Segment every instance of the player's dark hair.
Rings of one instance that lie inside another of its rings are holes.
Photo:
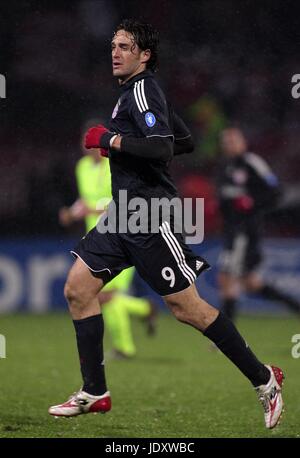
[[[147,23],[140,22],[136,20],[130,19],[124,19],[117,27],[115,33],[116,33],[120,30],[124,30],[132,35],[134,39],[134,42],[138,45],[140,49],[144,51],[148,49],[152,52],[150,58],[146,63],[146,67],[152,71],[156,71],[158,66],[158,55],[159,33],[151,24]]]

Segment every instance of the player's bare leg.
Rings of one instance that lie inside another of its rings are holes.
[[[105,413],[111,409],[111,403],[110,394],[106,387],[103,353],[103,341],[104,325],[99,305],[98,294],[103,285],[103,280],[94,277],[84,263],[79,259],[77,259],[70,271],[65,287],[65,294],[73,320],[75,329],[81,370],[83,381],[83,387],[65,402],[61,404],[53,406],[49,408],[49,413],[54,416],[60,416],[69,417],[92,412],[98,412]]]
[[[189,324],[203,332],[217,317],[219,313],[217,309],[208,304],[207,302],[200,298],[198,293],[194,284],[183,291],[170,295],[164,297],[164,300],[167,306],[178,320]]]
[[[68,303],[71,315],[74,320],[80,320],[100,313],[100,309],[98,297],[98,294],[103,286],[103,281],[99,278],[94,277],[86,265],[78,258],[73,265],[69,273],[64,289],[64,293]]]
[[[278,288],[275,285],[267,283],[261,277],[258,272],[253,271],[247,274],[243,279],[244,286],[247,292],[257,294],[263,298],[267,300],[274,301],[286,306],[289,310],[295,313],[300,317],[300,304],[299,300]]]
[[[231,360],[250,381],[255,388],[262,403],[265,411],[265,423],[267,428],[273,428],[279,421],[283,408],[283,403],[281,393],[281,389],[283,381],[283,374],[280,369],[272,366],[266,366],[258,360],[245,341],[239,333],[234,325],[223,313],[219,313],[215,308],[211,306],[204,300],[200,298],[196,289],[195,285],[192,285],[181,292],[170,295],[164,297],[165,302],[177,319],[182,322],[189,324],[199,330],[207,337],[214,342],[219,349]]]

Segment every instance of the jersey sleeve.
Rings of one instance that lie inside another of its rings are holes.
[[[250,168],[251,168],[258,178],[260,180],[266,185],[270,187],[277,187],[278,185],[278,180],[276,176],[273,172],[268,164],[259,156],[253,153],[248,153],[246,156],[246,162]]]
[[[85,200],[89,197],[88,181],[86,178],[86,167],[85,158],[81,158],[77,163],[75,169],[75,173],[78,191],[79,197]]]
[[[270,210],[274,208],[278,203],[281,193],[281,188],[277,177],[267,163],[260,157],[253,153],[248,153],[246,156],[246,162],[252,171],[253,176],[251,182],[251,186],[250,193],[254,200],[257,208],[263,210]]]
[[[177,141],[186,140],[186,139],[191,137],[191,134],[188,128],[184,122],[177,114],[172,108],[171,110],[173,121],[173,125],[174,137],[175,142]]]
[[[174,137],[170,124],[168,106],[162,91],[151,79],[143,79],[136,82],[133,88],[131,101],[130,114],[132,120],[138,128],[141,133],[141,136],[148,137]]]
[[[172,128],[174,135],[174,155],[178,155],[187,153],[191,153],[194,149],[194,145],[192,137],[190,132],[188,128],[185,124],[183,120],[175,113],[172,107],[170,107],[170,114],[172,121]]]

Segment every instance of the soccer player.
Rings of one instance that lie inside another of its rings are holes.
[[[247,292],[258,294],[263,298],[280,302],[296,313],[300,315],[300,302],[279,290],[273,285],[266,283],[256,271],[262,259],[260,243],[262,218],[266,212],[272,210],[276,205],[280,192],[277,178],[263,159],[247,150],[247,143],[243,133],[239,128],[231,127],[223,130],[221,134],[221,146],[224,156],[224,160],[221,164],[218,176],[218,191],[223,223],[224,247],[219,259],[219,269],[218,282],[221,295],[221,310],[231,319],[235,319],[237,302],[240,293],[243,287]]]
[[[69,417],[90,412],[108,412],[111,407],[111,397],[106,384],[103,360],[103,319],[100,313],[97,295],[102,286],[127,266],[134,265],[140,274],[164,299],[165,303],[178,320],[194,327],[215,343],[218,347],[242,372],[256,389],[264,408],[266,428],[272,428],[278,423],[283,407],[281,388],[284,374],[279,368],[264,364],[257,359],[228,317],[199,297],[195,284],[196,277],[208,268],[208,263],[192,252],[176,229],[174,220],[167,221],[161,216],[159,231],[138,234],[133,231],[115,231],[115,226],[111,223],[112,230],[105,232],[97,227],[87,234],[75,251],[77,259],[71,269],[65,287],[65,291],[75,328],[83,382],[83,387],[65,403],[50,407],[50,415]],[[163,198],[167,201],[178,195],[168,171],[168,165],[174,155],[194,150],[191,135],[182,120],[170,109],[163,92],[156,81],[153,73],[157,66],[158,35],[151,25],[125,19],[117,28],[112,40],[112,72],[119,82],[121,94],[113,112],[108,131],[102,124],[88,130],[86,137],[86,148],[100,147],[108,151],[112,176],[112,191],[119,222],[126,212],[119,198],[122,190],[126,190],[128,201],[139,196],[151,205],[153,198]]]
[[[99,293],[98,298],[102,307],[102,311],[106,327],[111,335],[113,349],[110,356],[116,359],[124,359],[133,357],[137,352],[131,328],[130,315],[138,316],[146,322],[148,335],[153,335],[155,331],[155,319],[156,315],[153,302],[144,298],[133,297],[129,292],[133,279],[134,267],[124,270],[118,275]],[[60,208],[59,216],[60,222],[65,226],[84,219],[87,232],[94,228],[99,220],[99,216],[104,212],[106,205],[111,199],[111,177],[108,159],[100,155],[99,148],[86,150],[83,147],[84,156],[77,162],[75,172],[78,191],[80,196],[72,206]]]

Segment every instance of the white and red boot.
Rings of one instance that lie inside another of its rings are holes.
[[[269,382],[265,385],[261,385],[255,388],[257,392],[259,399],[263,406],[264,410],[265,425],[269,429],[274,428],[280,421],[281,416],[283,412],[283,406],[284,406],[281,392],[284,378],[284,375],[281,369],[277,367],[267,365],[266,367],[269,369],[271,376]]]
[[[71,417],[83,414],[92,413],[104,413],[108,412],[111,408],[111,399],[109,390],[101,396],[97,396],[91,395],[81,390],[72,395],[65,403],[49,407],[48,413],[56,417]]]

